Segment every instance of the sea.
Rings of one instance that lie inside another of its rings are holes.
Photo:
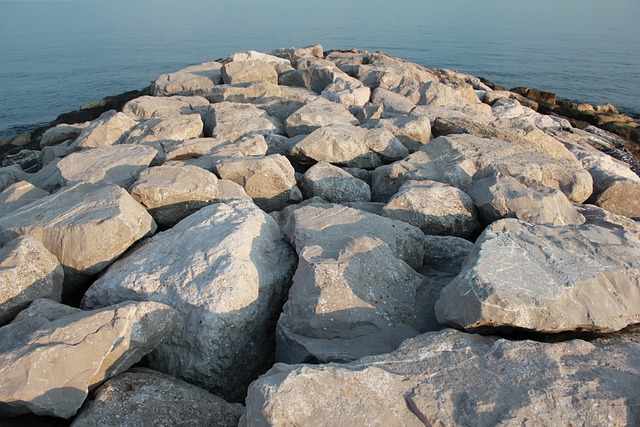
[[[356,48],[384,52],[428,67],[453,69],[483,77],[505,87],[526,86],[556,93],[559,98],[597,104],[611,103],[624,113],[640,116],[640,0],[445,0],[196,0],[0,0],[0,139],[27,131],[83,104],[108,96],[145,87],[159,75],[192,65],[221,58],[238,51],[269,51],[282,47],[299,47],[319,43],[327,50]]]

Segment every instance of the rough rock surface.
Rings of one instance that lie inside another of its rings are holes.
[[[273,66],[266,61],[258,60],[250,60],[246,61],[235,61],[227,63],[221,68],[221,75],[225,84],[235,84],[256,81],[266,81],[270,83],[277,84],[278,82],[278,74]]]
[[[553,227],[529,224],[513,219],[504,219],[490,225],[479,238],[460,275],[443,290],[436,306],[436,315],[441,323],[469,329],[516,328],[542,332],[557,332],[577,330],[603,332],[617,331],[640,321],[640,241],[634,233],[616,227],[587,224],[576,227]]]
[[[154,118],[166,118],[197,113],[201,115],[205,113],[208,109],[210,104],[205,98],[197,96],[180,96],[164,97],[142,96],[127,103],[123,108],[124,113],[137,120],[146,120]]]
[[[99,425],[106,426],[128,426],[132,427],[144,425],[163,426],[176,426],[187,422],[192,427],[236,427],[245,407],[239,404],[231,404],[205,390],[189,384],[165,374],[143,368],[133,368],[127,372],[112,378],[94,392],[88,406],[82,409],[72,423],[73,427],[91,427]]]
[[[234,141],[248,134],[257,134],[268,135],[272,133],[280,134],[284,133],[282,124],[275,118],[253,105],[249,104],[226,102],[223,102],[212,105],[210,110],[205,117],[205,136],[208,136],[220,139]]]
[[[91,125],[84,129],[71,146],[77,149],[107,147],[121,143],[126,137],[131,129],[138,124],[136,121],[125,114],[114,110],[109,110],[101,115],[98,119],[94,120]]]
[[[39,241],[52,253],[56,256],[65,269],[65,286],[76,278],[78,273],[85,275],[96,275],[135,242],[144,236],[153,233],[156,227],[150,215],[123,189],[112,184],[102,184],[80,183],[38,200],[0,219],[0,242],[5,243],[21,234],[29,235]]]
[[[0,218],[5,215],[12,212],[21,207],[27,205],[36,200],[49,195],[47,191],[40,189],[25,181],[20,181],[8,187],[0,193]]]
[[[131,130],[130,135],[124,140],[124,144],[149,145],[163,152],[159,154],[160,161],[165,151],[169,151],[176,145],[190,139],[201,137],[203,133],[204,126],[202,118],[199,114],[187,114],[189,115],[173,116],[162,118],[155,118],[144,121]]]
[[[21,167],[17,165],[10,165],[12,166],[0,167],[0,191],[4,191],[8,187],[18,182],[28,180],[29,175],[23,171]]]
[[[334,103],[324,99],[319,99],[304,106],[288,117],[285,122],[286,130],[289,137],[304,134],[309,134],[319,128],[333,124],[345,124],[356,125],[360,122],[349,112],[347,108],[339,104]]]
[[[193,383],[233,401],[242,399],[249,383],[268,368],[273,359],[273,327],[291,279],[296,260],[293,252],[282,236],[275,221],[251,202],[241,201],[208,206],[183,220],[170,230],[156,235],[116,262],[88,290],[82,303],[86,309],[129,300],[150,300],[167,303],[177,309],[184,319],[173,334],[149,356],[150,367]]]
[[[201,64],[185,68],[175,72],[161,75],[153,83],[151,89],[151,94],[155,96],[169,96],[174,95],[197,96],[204,96],[209,93],[209,90],[222,82],[221,73],[220,69],[223,65],[218,62],[208,62]]]
[[[313,197],[318,196],[330,203],[355,202],[368,202],[371,198],[371,191],[367,183],[355,177],[338,167],[332,165],[326,162],[319,162],[308,170],[300,179],[299,186],[305,198],[309,199]]]
[[[427,117],[411,116],[402,116],[398,117],[369,121],[362,126],[369,129],[380,128],[385,129],[392,133],[411,153],[417,151],[431,140],[431,128],[430,121]]]
[[[126,302],[98,310],[67,315],[56,319],[35,315],[0,328],[0,415],[16,415],[32,412],[37,414],[68,418],[74,415],[87,397],[89,390],[108,378],[123,372],[155,348],[176,326],[179,316],[175,310],[163,304],[151,302]]]
[[[533,420],[543,425],[634,425],[640,422],[636,404],[640,398],[640,377],[636,368],[640,362],[640,345],[636,339],[623,338],[601,339],[590,342],[578,340],[550,344],[532,341],[512,341],[449,330],[419,336],[406,341],[393,353],[370,357],[345,365],[331,364],[322,366],[277,364],[249,388],[247,407],[241,426],[263,426],[314,425],[321,426],[350,425],[355,420],[364,425],[400,425],[404,426],[453,425],[496,426],[525,425]]]
[[[40,147],[43,148],[49,146],[56,145],[68,140],[75,140],[90,123],[88,122],[78,124],[60,124],[49,129],[44,132],[40,140]]]
[[[62,287],[64,275],[63,269],[56,257],[52,254],[38,241],[28,236],[23,236],[10,241],[0,249],[0,324],[4,324],[11,320],[22,310],[34,300],[40,298],[49,298],[53,300],[60,301],[62,294]]]

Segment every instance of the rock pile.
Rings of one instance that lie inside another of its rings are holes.
[[[575,128],[569,120],[535,111],[527,98],[491,88],[476,77],[448,70],[429,69],[383,54],[356,50],[323,52],[321,45],[263,53],[249,51],[158,77],[149,91],[85,124],[59,124],[42,134],[37,167],[24,171],[19,162],[0,168],[0,415],[19,423],[32,416],[59,416],[73,425],[469,425],[636,425],[640,423],[640,342],[636,325],[640,318],[640,177],[624,162],[609,155],[619,138],[595,127]]]

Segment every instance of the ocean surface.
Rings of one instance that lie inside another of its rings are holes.
[[[527,86],[557,93],[560,98],[600,104],[610,102],[627,114],[640,114],[640,0],[634,0],[371,0],[324,0],[312,2],[297,0],[179,0],[0,0],[0,138],[19,133],[90,101],[146,86],[160,74],[246,50],[270,51],[277,48],[321,43],[325,49],[346,49],[354,47],[374,51],[378,50],[433,68],[450,68],[481,76],[506,87]]]

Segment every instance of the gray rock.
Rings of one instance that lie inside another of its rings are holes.
[[[110,377],[123,372],[155,348],[175,327],[179,317],[176,311],[165,305],[152,302],[126,302],[121,304],[89,312],[82,312],[66,316],[50,321],[43,317],[31,317],[0,328],[0,415],[17,415],[32,412],[38,415],[47,415],[65,418],[71,418],[82,405],[90,389]]]
[[[137,125],[137,122],[125,114],[114,110],[109,110],[101,115],[98,119],[94,120],[87,128],[85,128],[71,146],[75,149],[96,148],[107,147],[122,143],[132,128]]]
[[[20,181],[8,187],[0,193],[0,218],[10,213],[23,206],[27,205],[36,200],[49,195],[49,193],[34,186],[26,181]]]
[[[444,289],[436,305],[436,314],[441,323],[469,329],[507,327],[543,332],[582,331],[612,332],[637,322],[640,317],[640,239],[633,233],[615,228],[590,224],[568,227],[552,227],[528,224],[514,219],[505,219],[492,224],[475,243],[475,247],[459,276]]]
[[[0,162],[0,167],[5,167],[13,165],[17,165],[27,173],[36,171],[39,169],[38,165],[41,152],[40,150],[23,149],[13,154],[5,154]]]
[[[82,182],[88,182],[92,183],[103,182],[115,184],[127,188],[135,181],[140,173],[150,165],[159,152],[155,148],[143,146],[125,145],[116,145],[116,146],[86,150],[70,154],[66,157],[53,162],[29,178],[29,182],[35,186],[48,191],[53,191],[59,188]]]
[[[202,97],[196,96],[177,96],[165,97],[143,96],[128,102],[123,108],[122,112],[131,117],[137,120],[146,120],[154,118],[165,118],[183,115],[198,114],[203,115],[208,109],[210,104],[208,100]]]
[[[324,99],[319,99],[304,106],[296,111],[286,119],[285,124],[288,136],[291,137],[303,134],[309,134],[319,128],[333,124],[350,125],[357,125],[359,122],[349,111],[345,106],[328,101]]]
[[[200,114],[189,114],[187,115],[150,119],[141,123],[132,129],[128,137],[125,139],[124,144],[147,145],[151,146],[157,149],[159,153],[155,163],[162,163],[164,160],[164,153],[170,151],[177,145],[182,143],[183,141],[201,137],[203,135],[204,125]]]
[[[411,116],[428,117],[431,121],[432,127],[436,119],[461,119],[486,124],[495,121],[495,118],[492,114],[491,107],[485,104],[468,104],[466,105],[457,105],[437,106],[429,105],[427,106],[419,105],[411,111]]]
[[[74,140],[68,140],[58,145],[44,147],[40,154],[39,161],[39,165],[43,168],[53,162],[57,159],[65,157],[74,152],[78,150],[72,146]]]
[[[214,202],[218,195],[217,176],[201,168],[194,166],[181,166],[163,165],[156,167],[150,168],[142,172],[137,180],[132,186],[129,191],[133,198],[147,209],[159,226],[170,227],[200,209]]]
[[[340,78],[350,77],[339,69],[331,62],[316,58],[306,58],[296,62],[296,70],[282,74],[279,79],[279,83],[286,86],[303,87],[316,93],[320,94],[328,87]]]
[[[504,119],[508,120],[513,119],[518,119],[529,123],[543,130],[549,129],[570,128],[570,124],[566,119],[551,115],[545,115],[538,113],[530,108],[524,106],[516,100],[503,98],[496,101],[491,108],[494,116],[499,120]]]
[[[247,194],[242,186],[232,181],[223,179],[218,179],[218,195],[216,199],[217,202],[226,202],[234,200],[252,200],[252,198]]]
[[[371,103],[374,105],[379,105],[383,107],[383,116],[404,115],[408,115],[416,105],[405,97],[397,93],[379,87],[374,90],[371,99]]]
[[[105,425],[134,427],[143,425],[164,426],[175,426],[187,422],[192,427],[236,427],[245,407],[239,404],[231,404],[205,390],[184,382],[165,374],[143,368],[134,368],[111,379],[94,392],[86,408],[81,409],[71,425],[75,427]]]
[[[384,216],[406,222],[421,229],[426,235],[445,235],[461,237],[470,237],[478,225],[476,209],[470,197],[459,189],[435,181],[407,181],[384,207],[382,212]]]
[[[187,160],[201,158],[209,158],[212,166],[221,158],[230,157],[263,156],[267,153],[269,147],[263,135],[257,134],[249,134],[235,141],[231,141],[215,138],[198,138],[186,141],[174,147],[166,156],[166,161],[181,160]]]
[[[323,161],[342,166],[364,168],[375,168],[385,162],[403,158],[408,154],[408,150],[390,133],[383,129],[373,129],[369,130],[347,124],[332,124],[318,129],[294,145],[291,150],[291,155],[306,163]]]
[[[257,157],[231,158],[219,161],[216,166],[220,177],[242,185],[247,194],[251,197],[257,205],[267,212],[284,208],[288,204],[302,200],[302,195],[296,185],[295,172],[287,158],[281,155],[276,154],[271,156]]]
[[[473,247],[473,243],[463,238],[451,236],[445,236],[425,235],[424,240],[424,266],[446,273],[453,275],[459,274],[466,258],[470,254]]]
[[[52,254],[38,241],[28,236],[21,236],[9,242],[0,249],[0,324],[4,324],[11,320],[22,310],[34,300],[40,298],[49,298],[57,301],[61,301],[63,279],[64,275],[62,266],[58,262],[57,258]]]
[[[249,104],[225,102],[213,104],[205,119],[205,136],[212,137],[225,140],[234,141],[248,134],[255,134],[268,135],[272,133],[283,134],[284,132],[282,124],[276,118],[269,115],[264,111],[254,106]]]
[[[258,81],[266,81],[273,84],[278,84],[278,74],[273,66],[267,62],[262,60],[247,60],[243,61],[236,61],[225,63],[221,69],[221,74],[224,84],[234,84]]]
[[[303,176],[299,183],[299,186],[305,198],[310,198],[318,196],[330,203],[355,202],[368,202],[371,198],[371,192],[369,186],[363,181],[354,177],[350,174],[337,167],[325,162],[319,162],[308,170]]]
[[[389,131],[412,153],[418,150],[431,140],[431,128],[430,121],[427,117],[409,116],[407,117],[399,117],[376,120],[372,120],[362,125],[364,128],[371,129],[381,128]]]
[[[352,77],[346,76],[336,77],[334,82],[329,85],[322,91],[321,96],[331,101],[345,105],[352,105],[363,106],[369,101],[371,94],[371,90],[365,86],[358,80]]]
[[[56,145],[68,140],[74,140],[81,134],[83,130],[90,125],[90,122],[83,122],[85,123],[71,124],[62,124],[49,128],[43,133],[39,144],[41,148]]]
[[[169,339],[162,343],[149,358],[150,367],[193,383],[233,401],[243,399],[249,383],[265,370],[273,360],[273,330],[275,319],[282,305],[296,262],[295,255],[282,236],[275,221],[251,202],[243,201],[208,206],[183,220],[171,229],[147,240],[112,266],[87,290],[82,303],[86,309],[126,300],[152,300],[166,303],[174,307],[183,315],[184,321]]]
[[[73,285],[79,274],[95,275],[107,266],[137,240],[155,231],[156,226],[151,217],[125,190],[112,184],[102,184],[80,183],[38,200],[13,212],[0,219],[0,242],[5,243],[22,234],[29,235],[39,241],[52,253],[56,256],[65,269],[65,291],[68,285]]]
[[[196,96],[204,96],[209,93],[210,89],[222,83],[221,70],[222,64],[218,62],[209,62],[188,67],[175,72],[161,75],[154,81],[151,87],[151,94],[155,96],[169,96],[173,95]]]
[[[351,424],[408,426],[440,425],[507,426],[526,425],[534,420],[541,425],[634,425],[640,422],[635,403],[640,397],[640,376],[635,368],[640,362],[640,345],[635,339],[625,338],[601,339],[589,342],[577,340],[551,344],[532,341],[512,341],[447,330],[426,334],[406,341],[393,353],[371,357],[344,365],[276,365],[250,387],[246,402],[246,413],[241,422],[244,426],[277,426],[300,425],[330,426]]]
[[[424,105],[434,107],[441,107],[454,106],[458,107],[476,104],[481,104],[470,85],[462,85],[457,88],[435,81],[431,81],[426,83],[421,87],[419,105]]]
[[[0,191],[3,191],[10,186],[18,182],[28,180],[29,176],[19,165],[12,165],[5,167],[0,167]]]

